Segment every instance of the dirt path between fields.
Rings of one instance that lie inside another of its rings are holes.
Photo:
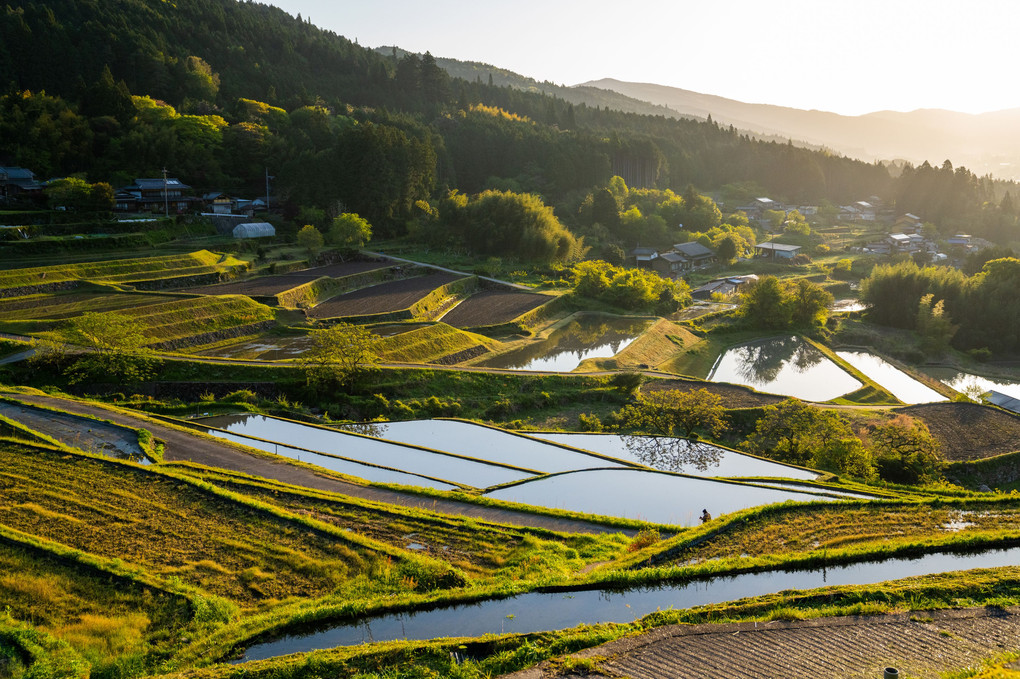
[[[576,653],[569,658],[608,658],[598,664],[599,670],[582,675],[591,679],[627,677],[633,679],[691,678],[706,679],[740,679],[790,677],[881,679],[887,666],[897,669],[900,676],[935,679],[943,673],[981,664],[980,660],[1020,650],[1020,609],[974,608],[969,609],[874,616],[857,616],[786,622],[684,625],[666,626]],[[553,664],[543,663],[536,667],[507,675],[502,679],[547,679],[582,676],[556,670]]]
[[[637,532],[579,520],[560,518],[439,498],[428,497],[351,483],[320,475],[306,468],[292,465],[284,461],[248,454],[230,446],[221,444],[175,429],[92,404],[45,396],[5,395],[28,403],[101,418],[123,426],[146,429],[166,443],[164,458],[167,462],[186,461],[256,476],[293,485],[336,493],[373,501],[429,510],[449,515],[460,516],[498,523],[576,533],[622,533],[632,535]],[[58,429],[55,420],[53,430]]]

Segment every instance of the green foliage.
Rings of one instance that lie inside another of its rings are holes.
[[[349,387],[355,384],[365,371],[380,360],[373,349],[379,338],[362,326],[340,322],[326,329],[312,332],[312,346],[302,354],[300,360],[308,385],[322,391],[335,387]]]
[[[945,462],[940,445],[923,422],[900,416],[887,423],[870,428],[867,434],[871,449],[876,459],[879,473],[883,479],[897,483],[916,484],[930,483],[942,479],[942,472]]]
[[[911,261],[875,267],[869,277],[862,282],[861,299],[872,305],[868,318],[880,324],[918,330],[926,347],[932,351],[940,351],[950,341],[958,348],[966,350],[986,348],[994,352],[1015,351],[1020,345],[1020,301],[1014,293],[1020,283],[1020,259],[1006,258],[986,262],[982,271],[970,277],[951,267],[920,267]]]
[[[77,357],[66,372],[73,383],[92,381],[136,382],[144,379],[153,372],[152,360],[153,352],[145,346],[149,342],[143,332],[144,326],[129,316],[111,312],[103,313],[87,312],[70,320],[60,334],[63,342],[84,348],[86,353]]]
[[[90,672],[89,664],[82,658],[64,641],[12,619],[9,613],[3,612],[0,616],[0,670],[4,675],[18,679],[88,679]]]
[[[824,322],[827,315],[827,306],[832,303],[833,296],[817,284],[803,278],[785,282],[767,274],[741,292],[739,313],[749,327],[763,329],[781,329],[793,326],[808,326]]]
[[[324,239],[320,231],[311,225],[305,225],[299,231],[297,235],[297,244],[310,256],[314,255],[324,246]]]
[[[746,440],[747,449],[756,454],[799,465],[809,465],[815,460],[824,458],[827,448],[836,442],[852,438],[853,433],[845,419],[833,411],[814,407],[795,399],[787,399],[778,404],[765,407],[762,416],[756,424],[754,431]]]
[[[356,249],[362,247],[372,238],[372,228],[368,221],[353,213],[343,213],[333,219],[328,232],[328,238],[331,245],[348,249]]]
[[[854,436],[833,441],[816,452],[813,462],[814,466],[865,481],[871,481],[876,475],[873,455],[865,447],[862,441]]]
[[[588,299],[601,301],[610,305],[633,312],[647,311],[662,314],[672,313],[691,302],[688,285],[684,282],[666,279],[653,272],[640,269],[617,267],[602,261],[586,261],[575,265],[573,275],[574,294]]]
[[[763,276],[756,282],[746,287],[744,292],[740,296],[741,303],[739,312],[747,324],[752,327],[765,329],[776,329],[788,327],[792,321],[792,306],[783,284],[773,276]]]
[[[580,413],[578,416],[578,427],[580,431],[587,432],[599,432],[603,430],[603,424],[600,418],[596,414]]]
[[[950,321],[944,310],[944,300],[940,300],[933,305],[933,294],[927,294],[920,299],[917,316],[916,327],[922,339],[921,347],[927,354],[936,356],[944,353],[948,350],[950,342],[957,329]]]
[[[537,195],[489,190],[469,199],[464,195],[452,194],[440,204],[440,231],[435,235],[463,245],[479,254],[500,256],[511,255],[527,260],[543,262],[568,262],[580,259],[584,251],[583,239],[577,239],[561,223]]]
[[[695,390],[664,390],[652,391],[642,395],[637,403],[624,409],[624,426],[660,436],[676,436],[689,438],[697,432],[706,434],[710,437],[718,437],[726,428],[728,420],[721,396],[702,388]]]
[[[102,182],[91,184],[81,179],[69,177],[54,181],[48,184],[44,192],[50,207],[78,211],[111,211],[114,206],[114,193],[112,188],[108,183]]]
[[[683,230],[702,232],[720,224],[722,217],[721,211],[710,197],[697,193],[692,185],[688,185],[682,196],[683,204],[681,215]]]

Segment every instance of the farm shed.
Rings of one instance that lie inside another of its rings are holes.
[[[240,239],[243,238],[255,238],[275,236],[275,228],[272,224],[265,222],[256,222],[252,223],[246,223],[235,226],[232,232],[234,238]]]

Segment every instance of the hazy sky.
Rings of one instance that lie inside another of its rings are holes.
[[[1020,88],[1016,87],[1020,0],[507,0],[262,0],[370,47],[394,44],[410,51],[493,64],[539,80],[569,85],[606,77],[667,85],[745,101],[833,111],[850,115],[886,109],[942,108],[973,113],[1020,107]]]

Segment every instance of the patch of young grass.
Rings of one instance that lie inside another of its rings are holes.
[[[206,470],[193,465],[182,464],[175,467],[202,480],[338,527],[344,530],[355,531],[380,542],[444,560],[468,574],[478,584],[508,580],[539,580],[573,575],[592,563],[610,560],[616,557],[628,542],[622,535],[561,534],[546,530],[505,526],[360,500],[321,491],[312,491],[244,477],[238,474]]]
[[[384,362],[424,363],[436,362],[443,357],[476,347],[482,347],[487,350],[498,346],[499,342],[483,336],[457,329],[443,323],[434,323],[382,339],[376,343],[374,350]]]
[[[202,590],[232,599],[245,607],[295,596],[316,596],[349,586],[352,581],[379,568],[380,561],[392,562],[393,577],[368,584],[375,587],[400,589],[398,571],[421,560],[371,548],[355,534],[344,540],[341,533],[281,511],[268,511],[254,501],[239,502],[226,493],[150,469],[11,442],[0,442],[0,522],[10,527],[104,557],[123,559],[164,578],[176,577]],[[273,580],[245,581],[239,574],[254,566],[277,575]]]

